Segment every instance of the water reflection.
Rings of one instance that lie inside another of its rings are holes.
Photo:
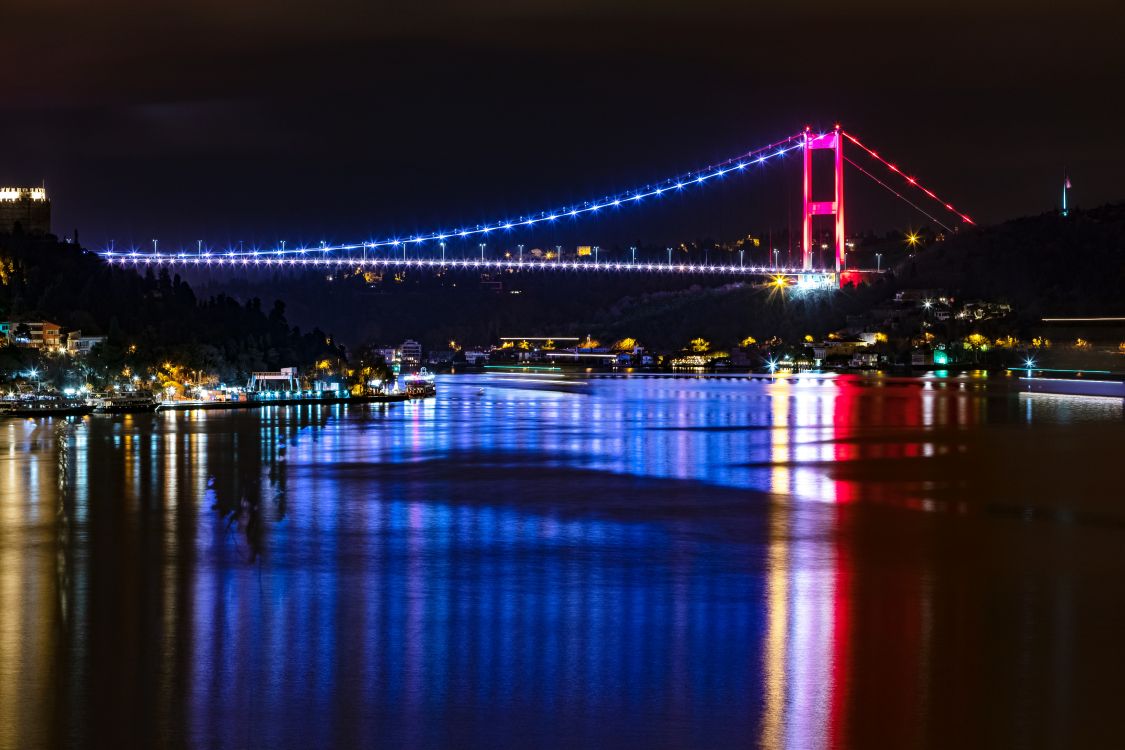
[[[639,379],[593,383],[588,393],[485,389],[467,380],[443,383],[441,399],[404,405],[0,422],[0,747],[89,746],[321,747],[371,745],[514,747],[534,746],[805,747],[936,744],[958,739],[958,727],[1003,744],[1015,723],[1027,737],[1102,738],[1112,692],[1098,693],[1102,672],[1079,667],[1090,653],[1114,653],[1113,617],[1090,618],[1086,612],[1122,614],[1111,589],[1088,586],[1088,570],[1118,570],[1122,511],[1051,477],[1062,472],[1104,492],[1115,470],[1096,451],[1122,438],[1121,406],[1081,407],[1035,401],[1000,388],[839,379],[762,382]]]

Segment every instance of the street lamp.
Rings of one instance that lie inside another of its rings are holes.
[[[482,263],[484,261],[485,243],[479,243],[479,247],[481,251],[481,259]]]
[[[636,263],[636,252],[637,248],[635,246],[631,246],[632,258],[632,264],[635,265]]]
[[[599,246],[594,246],[593,248],[595,260],[595,265],[599,264],[598,263],[598,255],[600,248]]]
[[[883,254],[881,253],[876,253],[877,267],[877,272],[881,271],[881,259]]]
[[[442,263],[444,266],[446,255],[445,257],[446,246],[446,242],[439,242],[440,246],[442,255]]]
[[[779,260],[778,262],[779,250],[775,248],[773,249],[774,263],[774,268],[778,267]]]
[[[522,256],[524,245],[519,243],[518,247],[519,251],[519,262],[522,266]]]

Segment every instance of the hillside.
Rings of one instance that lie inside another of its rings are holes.
[[[996,226],[960,232],[952,238],[924,249],[897,267],[898,285],[946,289],[963,297],[1009,301],[1023,319],[1037,319],[1045,315],[1125,315],[1125,204],[1113,204],[1087,211],[1076,211],[1066,218],[1053,213],[1013,220]]]
[[[0,320],[48,320],[63,326],[63,330],[80,330],[85,335],[109,335],[109,340],[91,359],[92,376],[107,376],[127,368],[136,373],[168,360],[186,368],[206,370],[232,380],[252,371],[290,365],[310,365],[322,356],[338,356],[343,352],[319,329],[305,334],[287,324],[284,305],[276,301],[267,313],[257,297],[241,302],[220,294],[200,301],[188,283],[166,271],[140,273],[111,267],[79,246],[48,236],[0,235]],[[0,370],[12,371],[26,365],[31,352],[6,348]]]

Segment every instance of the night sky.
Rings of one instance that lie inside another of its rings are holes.
[[[376,3],[369,0],[152,3],[135,0],[45,0],[6,7],[0,29],[0,185],[48,182],[58,234],[79,230],[84,243],[192,242],[337,241],[386,236],[499,218],[627,188],[723,158],[801,129],[840,121],[984,223],[1055,208],[1064,168],[1072,176],[1075,204],[1089,207],[1124,198],[1122,13],[1113,2],[1029,3],[943,3],[932,14],[893,2],[772,4],[683,2],[488,2],[462,6],[443,2]],[[786,222],[781,176],[773,175],[773,187],[725,187],[726,205],[747,206],[717,222],[696,206],[680,217],[682,234],[758,229]],[[851,228],[885,228],[905,216],[887,199],[851,203]]]

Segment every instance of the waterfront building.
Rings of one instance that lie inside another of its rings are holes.
[[[257,371],[252,373],[247,385],[247,390],[252,392],[257,391],[301,391],[297,367],[287,367],[275,372],[267,371]]]
[[[107,340],[107,336],[82,336],[80,331],[73,331],[67,335],[66,351],[73,356],[87,356],[95,345],[103,343]]]
[[[422,347],[417,341],[411,340],[406,340],[399,348],[399,361],[403,369],[411,369],[419,367],[422,361]]]
[[[39,350],[54,351],[60,349],[61,335],[61,326],[48,321],[5,321],[0,323],[0,337],[5,343]]]
[[[21,187],[0,187],[0,233],[13,233],[18,225],[27,234],[50,234],[50,203],[44,187],[29,188]]]
[[[489,362],[490,352],[486,350],[476,349],[467,349],[463,351],[466,364],[474,366],[487,364]]]

